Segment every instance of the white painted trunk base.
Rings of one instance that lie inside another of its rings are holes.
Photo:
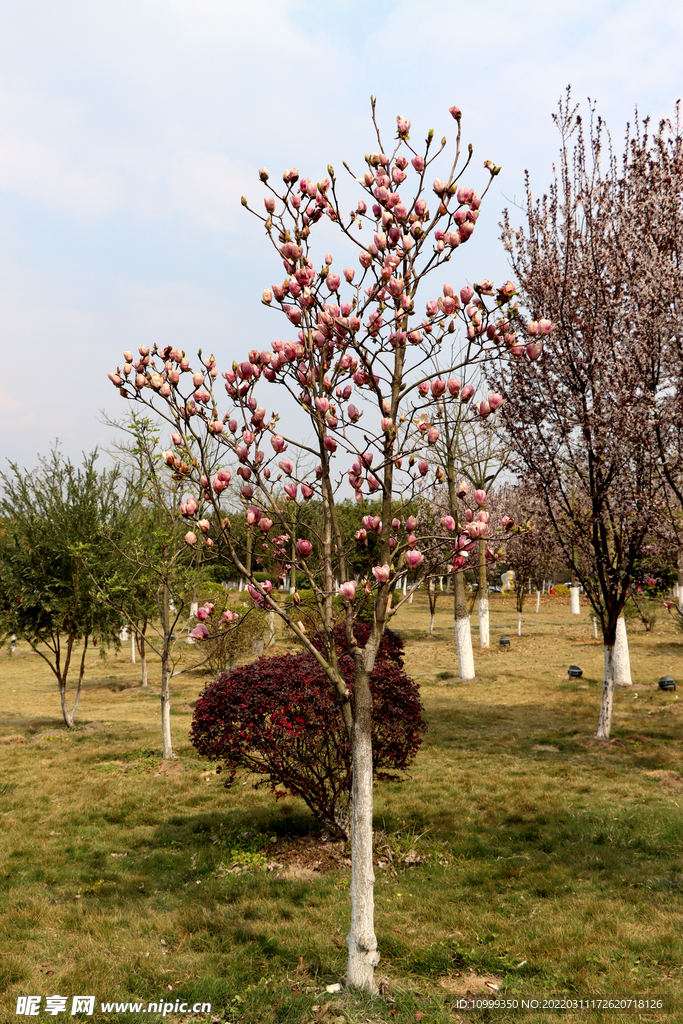
[[[629,650],[626,623],[623,614],[617,621],[616,640],[614,648],[614,680],[616,685],[632,685],[632,681]]]
[[[571,612],[576,615],[580,614],[580,609],[579,586],[571,586],[570,590],[571,598]]]
[[[539,614],[541,593],[539,589],[537,592],[536,606],[535,611],[538,615],[538,612]]]
[[[615,660],[614,658],[615,648],[605,645],[604,649],[605,667],[605,674],[597,734],[597,738],[609,739],[610,735],[613,705],[614,675]]]
[[[518,636],[522,636],[522,613],[518,611],[518,615],[517,634]]]
[[[456,644],[458,659],[460,678],[464,680],[475,679],[475,672],[471,632],[469,617],[455,620]]]
[[[132,664],[136,664],[136,653],[135,636],[134,632],[131,632],[131,655],[130,660]]]
[[[372,854],[373,844],[373,776],[370,722],[368,715],[367,727],[363,728],[360,721],[354,722],[352,744],[353,753],[352,814],[352,873],[350,890],[351,902],[351,927],[347,937],[348,958],[347,973],[347,985],[375,992],[374,971],[380,959],[374,927],[374,875]]]
[[[598,624],[597,617],[593,616],[593,625],[594,639],[598,640]]]
[[[479,622],[480,644],[480,648],[488,648],[490,644],[489,619],[489,607],[488,598],[485,597],[478,600],[478,614]]]
[[[434,632],[435,615],[433,612],[431,615],[429,632],[431,636]]]

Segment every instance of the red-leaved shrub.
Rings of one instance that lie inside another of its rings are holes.
[[[315,816],[337,835],[349,835],[349,804],[352,776],[351,748],[333,688],[312,654],[304,653],[261,659],[224,675],[208,686],[195,705],[190,738],[197,751],[229,774],[225,786],[232,784],[239,769],[265,776],[257,785],[268,784],[277,798],[288,793],[302,798]],[[375,778],[399,781],[417,753],[425,727],[418,687],[402,670],[402,640],[390,630],[384,634],[370,682],[373,699],[373,763]],[[342,627],[335,636],[340,670],[353,693],[353,664]],[[370,632],[357,625],[356,637],[363,646]]]

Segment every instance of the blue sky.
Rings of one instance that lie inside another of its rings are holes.
[[[57,437],[72,458],[112,437],[98,411],[120,417],[126,409],[106,378],[124,349],[164,341],[193,352],[199,346],[215,352],[222,369],[251,347],[264,347],[283,330],[277,315],[260,305],[261,290],[282,277],[282,267],[239,200],[242,193],[261,206],[257,168],[266,164],[274,175],[290,165],[318,180],[330,161],[340,173],[343,158],[358,168],[372,143],[368,96],[376,95],[380,120],[390,134],[398,112],[413,120],[412,136],[455,134],[447,108],[456,102],[463,112],[463,135],[475,148],[471,185],[483,184],[482,162],[489,157],[503,167],[481,215],[474,238],[452,261],[453,283],[511,276],[498,239],[501,208],[522,194],[525,167],[538,193],[549,185],[558,142],[551,115],[568,82],[583,105],[591,95],[611,128],[617,147],[636,105],[655,119],[670,115],[682,91],[683,9],[679,3],[589,2],[392,2],[318,4],[200,0],[0,0],[0,342],[4,371],[0,381],[0,455],[31,467]]]

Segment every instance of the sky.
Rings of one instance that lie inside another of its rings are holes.
[[[391,138],[397,113],[412,120],[411,140],[424,137],[429,127],[453,141],[456,132],[447,108],[456,103],[463,111],[463,139],[475,147],[470,184],[482,188],[487,157],[503,167],[482,209],[474,238],[457,252],[450,267],[456,286],[488,277],[500,284],[511,276],[497,227],[504,207],[523,201],[525,169],[537,194],[548,188],[559,144],[551,116],[568,83],[584,109],[591,96],[619,144],[636,107],[655,121],[671,115],[682,92],[683,5],[671,0],[649,6],[625,0],[519,0],[515,3],[340,1],[330,5],[216,0],[0,0],[0,471],[10,460],[30,469],[57,439],[70,459],[113,440],[104,419],[128,411],[106,375],[120,363],[122,350],[156,342],[215,353],[220,369],[284,333],[280,315],[260,304],[261,292],[284,274],[258,223],[239,203],[243,194],[260,210],[263,192],[257,169],[265,164],[274,176],[290,166],[319,181],[330,162],[341,176],[344,158],[361,174],[364,153],[374,148],[369,96],[376,95],[379,123]]]

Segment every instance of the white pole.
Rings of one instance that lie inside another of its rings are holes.
[[[577,585],[573,585],[570,587],[571,599],[571,612],[576,615],[580,614],[580,609],[579,588]]]
[[[136,653],[135,638],[135,634],[134,630],[131,630],[131,663],[136,664]]]

